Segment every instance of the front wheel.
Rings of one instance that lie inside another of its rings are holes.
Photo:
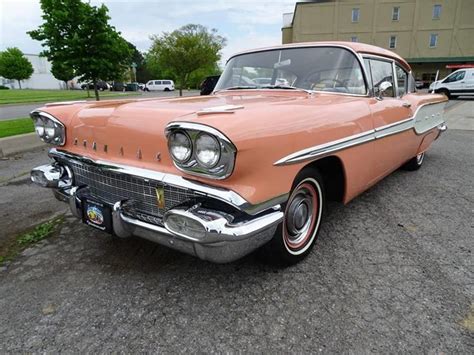
[[[439,89],[437,92],[437,93],[445,95],[448,99],[451,99],[451,95],[449,90],[447,89],[442,88],[444,89]]]
[[[284,218],[282,222],[278,227],[272,240],[262,248],[261,254],[264,259],[274,263],[289,265],[295,264],[304,259],[309,253],[315,244],[320,227],[324,208],[325,208],[324,195],[324,186],[322,177],[317,169],[309,168],[299,173],[295,181],[289,198],[284,208]]]

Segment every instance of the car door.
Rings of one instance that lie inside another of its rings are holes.
[[[157,80],[154,82],[155,86],[155,90],[159,90],[159,91],[163,90],[162,80],[161,82],[161,80]]]
[[[456,72],[444,80],[443,83],[452,95],[453,94],[459,94],[463,92],[464,89],[465,91],[466,86],[466,82],[465,78],[466,72],[465,70],[461,70]]]
[[[399,66],[395,65],[393,60],[386,58],[369,56],[363,59],[369,79],[371,82],[372,97],[369,98],[369,106],[372,113],[375,140],[374,141],[374,154],[375,158],[374,169],[374,179],[378,180],[397,168],[413,154],[413,144],[408,135],[408,127],[412,124],[411,120],[413,113],[410,101],[405,98],[408,87],[408,77],[406,72]],[[401,73],[395,74],[401,70],[405,75],[403,80]],[[390,84],[388,89],[382,90],[388,83]],[[398,90],[398,81],[400,81],[400,90]]]

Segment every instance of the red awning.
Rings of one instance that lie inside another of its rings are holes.
[[[472,64],[450,64],[446,65],[446,68],[449,69],[461,69],[474,68],[474,63]]]

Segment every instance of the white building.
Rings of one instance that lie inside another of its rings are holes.
[[[21,81],[21,87],[24,89],[65,89],[65,83],[56,79],[51,72],[51,63],[47,59],[36,54],[23,54],[31,63],[34,69],[34,72],[30,78],[30,79]],[[0,84],[11,88],[12,89],[18,89],[18,82],[14,80],[7,79],[0,77]]]

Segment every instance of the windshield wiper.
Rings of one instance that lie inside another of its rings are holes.
[[[293,86],[285,85],[264,85],[266,86],[261,86],[261,88],[270,89],[281,89],[292,90],[296,90],[305,92],[309,94],[313,93],[315,91],[299,88]]]

